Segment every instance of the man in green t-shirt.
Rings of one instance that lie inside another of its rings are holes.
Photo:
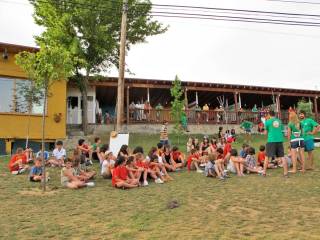
[[[315,167],[313,159],[314,141],[314,136],[320,129],[320,128],[319,124],[312,119],[310,118],[306,118],[306,112],[302,110],[301,110],[299,114],[299,116],[301,123],[302,132],[302,136],[304,139],[305,147],[305,151],[308,152],[308,157],[307,159],[310,165],[311,169],[314,169]]]
[[[283,125],[280,119],[279,119],[275,117],[275,113],[272,109],[269,113],[270,118],[266,121],[265,126],[265,131],[267,135],[266,153],[266,157],[264,163],[264,170],[263,175],[266,176],[266,172],[269,162],[273,157],[277,158],[281,158],[283,167],[284,172],[284,176],[287,177],[288,175],[288,168],[286,160],[284,157],[284,150],[283,143],[284,139],[283,132]]]

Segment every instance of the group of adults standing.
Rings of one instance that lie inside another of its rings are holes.
[[[314,143],[314,136],[320,129],[319,124],[311,118],[307,117],[305,111],[301,110],[298,114],[294,111],[289,111],[289,120],[287,136],[290,143],[290,150],[292,161],[292,169],[291,173],[297,173],[297,160],[299,159],[301,166],[301,171],[304,172],[306,168],[305,153],[307,151],[307,160],[309,169],[314,169],[315,165],[313,157]],[[279,158],[282,160],[284,172],[284,176],[287,177],[288,175],[288,165],[286,160],[284,157],[284,149],[283,145],[284,139],[284,127],[280,119],[277,118],[274,111],[269,111],[269,118],[265,124],[265,129],[268,135],[266,147],[266,158],[264,164],[264,170],[263,174],[266,175],[266,171],[268,166],[269,161],[273,158]]]

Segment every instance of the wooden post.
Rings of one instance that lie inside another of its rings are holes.
[[[281,119],[281,105],[280,98],[280,94],[277,94],[276,99],[276,104],[277,110],[278,118]]]
[[[130,105],[129,100],[129,88],[130,88],[128,85],[127,90],[127,117],[126,115],[127,119],[127,121],[126,121],[128,126],[130,118],[130,117],[129,113],[130,115],[129,110],[130,110],[129,107],[129,103]]]
[[[128,2],[128,0],[123,0],[123,9],[122,14],[121,33],[120,49],[119,64],[119,77],[118,81],[117,98],[117,114],[116,131],[118,132],[122,130],[122,122],[124,107],[124,84],[125,64],[125,54],[126,40],[127,22]]]
[[[315,96],[314,99],[314,108],[315,116],[315,120],[318,121],[318,106],[317,102],[318,100],[318,96]]]
[[[187,94],[188,90],[186,87],[184,92],[185,98],[185,109],[188,110],[188,98]]]
[[[239,93],[235,92],[234,91],[234,96],[235,108],[236,120],[237,124],[239,124],[238,109],[238,101],[237,94]]]

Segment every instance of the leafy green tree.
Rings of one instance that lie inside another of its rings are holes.
[[[45,172],[45,160],[43,155],[45,148],[45,130],[47,106],[47,101],[49,93],[50,88],[54,82],[59,81],[63,81],[72,75],[73,65],[69,53],[63,48],[58,46],[51,42],[50,45],[40,44],[40,51],[34,53],[26,52],[22,52],[16,55],[16,62],[27,74],[33,82],[36,87],[43,90],[44,94],[44,100],[42,116],[42,162],[44,173],[44,179],[46,179]],[[46,181],[43,181],[43,190],[46,191]]]
[[[298,112],[302,110],[306,112],[306,117],[314,118],[314,114],[312,110],[313,108],[313,103],[309,101],[308,102],[304,99],[303,99],[298,102],[297,107]]]
[[[118,67],[119,52],[120,46],[120,36],[122,9],[122,0],[48,0],[44,1],[40,0],[30,0],[35,9],[34,18],[36,23],[41,26],[45,27],[45,31],[36,39],[41,42],[51,40],[58,42],[62,46],[72,55],[74,66],[75,77],[70,80],[77,85],[82,95],[83,104],[82,119],[83,131],[87,135],[87,96],[89,83],[94,75],[108,71],[113,66]],[[129,0],[128,5],[127,35],[126,50],[129,50],[132,45],[138,43],[145,42],[146,37],[159,34],[165,32],[167,28],[162,26],[159,22],[152,20],[150,13],[152,6],[150,0]]]
[[[181,87],[181,82],[177,75],[174,80],[170,91],[172,98],[173,96],[173,101],[171,101],[171,114],[173,118],[174,122],[174,132],[178,137],[178,141],[183,132],[181,125],[181,120],[183,116],[184,112],[183,107],[184,109],[184,100],[182,96],[183,96],[183,91]]]

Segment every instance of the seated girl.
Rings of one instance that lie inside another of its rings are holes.
[[[215,154],[217,149],[217,141],[215,139],[211,139],[210,144],[208,150],[208,154]]]
[[[194,139],[190,137],[189,138],[187,144],[187,154],[189,154],[194,147],[194,143],[193,145],[194,142]]]
[[[119,157],[120,156],[129,157],[129,151],[130,153],[128,145],[122,145],[119,151],[118,156]]]
[[[247,155],[245,159],[245,167],[247,171],[247,173],[257,173],[262,174],[263,172],[263,168],[259,166],[257,166],[257,162],[255,156],[255,149],[253,147],[249,147],[247,150]]]
[[[198,173],[203,173],[203,172],[200,168],[199,166],[201,162],[200,158],[200,154],[196,149],[192,149],[191,152],[190,156],[188,158],[187,162],[187,166],[189,171],[192,170],[197,170]]]
[[[135,163],[135,158],[134,156],[130,156],[126,162],[126,167],[128,171],[128,175],[130,179],[136,179],[139,183],[140,184],[140,179],[144,171],[144,168],[140,167],[137,167]]]
[[[153,180],[154,178],[155,183],[159,183],[160,184],[164,182],[159,178],[158,178],[156,174],[153,170],[149,168],[149,162],[147,162],[142,153],[137,153],[135,157],[136,157],[135,166],[139,168],[143,168],[143,186],[148,186],[149,184],[147,180],[148,176],[150,176]]]
[[[74,177],[73,165],[73,161],[71,158],[67,158],[67,160],[65,165],[66,166],[62,168],[61,173],[61,182],[62,186],[68,188],[72,189],[76,189],[88,186],[94,186],[94,183],[87,183],[78,179],[75,175]]]
[[[167,171],[172,172],[176,171],[176,165],[172,164],[172,157],[170,147],[169,145],[165,145],[164,147],[164,151],[162,155],[162,161]]]
[[[123,156],[119,156],[116,161],[112,176],[112,185],[117,188],[121,188],[123,189],[130,188],[134,188],[139,186],[139,181],[135,179],[130,179],[128,176],[128,171],[125,165],[126,163],[126,158]]]
[[[114,157],[112,152],[111,151],[107,151],[105,152],[101,152],[99,158],[101,162],[101,158],[102,159],[101,166],[101,176],[105,179],[111,179],[112,177],[112,172],[114,168],[115,162],[113,159]]]
[[[179,169],[183,168],[185,165],[185,158],[184,154],[181,151],[180,152],[178,147],[174,146],[172,149],[171,156],[172,161],[171,163],[175,168],[176,170]]]
[[[230,154],[230,158],[228,163],[227,168],[230,172],[237,174],[239,176],[244,176],[243,172],[244,168],[244,162],[245,160],[240,157],[238,157],[238,153],[236,149],[231,149]]]
[[[12,156],[10,161],[9,162],[8,167],[11,173],[16,175],[25,172],[29,167],[27,163],[27,157],[25,153],[22,148],[17,148],[16,152],[17,153]]]
[[[206,165],[205,170],[205,176],[208,177],[215,177],[217,176],[220,180],[224,180],[225,179],[224,175],[225,175],[224,171],[221,167],[220,164],[216,164],[217,159],[217,155],[215,154],[209,154],[208,158],[210,159]]]

